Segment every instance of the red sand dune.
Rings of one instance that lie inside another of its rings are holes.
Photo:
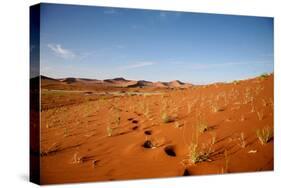
[[[98,181],[164,177],[245,172],[273,170],[273,137],[271,137],[263,144],[256,135],[260,130],[273,131],[273,75],[236,82],[187,87],[182,89],[171,89],[190,85],[176,81],[168,83],[168,87],[160,82],[154,83],[143,81],[135,81],[120,79],[106,80],[102,82],[89,80],[73,79],[68,82],[42,78],[41,83],[42,90],[41,95],[42,102],[41,123],[41,179],[43,184],[71,182]]]

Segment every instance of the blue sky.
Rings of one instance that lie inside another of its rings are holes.
[[[137,80],[163,81],[178,80],[197,84],[221,81],[228,81],[253,77],[268,72],[273,72],[273,19],[262,17],[236,16],[163,11],[80,6],[44,4],[41,8],[40,58],[41,66],[41,74],[55,78],[70,77],[77,77],[103,79],[118,77]]]

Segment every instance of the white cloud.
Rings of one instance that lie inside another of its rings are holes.
[[[130,65],[123,66],[118,69],[122,70],[125,70],[139,68],[147,66],[150,66],[155,64],[155,62],[137,62],[139,63],[135,63]]]
[[[59,44],[48,44],[47,46],[58,56],[65,59],[71,59],[75,57],[76,55],[70,50],[64,48]]]

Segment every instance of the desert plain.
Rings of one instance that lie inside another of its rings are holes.
[[[273,151],[274,147],[273,124],[273,109],[274,105],[273,88],[273,74],[265,74],[254,78],[223,83],[216,83],[205,85],[195,85],[178,81],[164,82],[152,82],[141,80],[137,81],[120,78],[101,80],[77,78],[71,78],[57,79],[41,76],[40,143],[40,156],[41,178],[42,184],[51,184],[69,182],[101,181],[186,176],[250,172],[274,170]]]

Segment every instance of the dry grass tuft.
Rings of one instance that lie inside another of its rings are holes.
[[[204,146],[200,148],[198,144],[193,142],[192,142],[189,147],[189,159],[192,164],[195,164],[199,162],[207,161],[211,161],[210,156],[210,155],[212,152],[212,147],[208,145],[202,145]]]
[[[261,120],[259,121],[263,120],[264,116],[264,113],[261,111],[257,111],[256,113],[258,117],[258,120]]]
[[[267,144],[273,137],[273,129],[269,127],[264,127],[266,128],[256,130],[256,134],[258,138],[262,145]]]
[[[162,117],[162,122],[164,123],[168,123],[173,121],[173,118],[166,113],[163,113],[161,119]]]
[[[201,116],[199,116],[198,121],[196,127],[196,128],[199,133],[203,133],[207,131],[208,129],[208,124],[203,120]]]
[[[107,126],[107,135],[108,137],[113,136],[113,131],[115,129],[110,126]]]
[[[224,153],[224,157],[225,163],[223,168],[222,169],[222,173],[228,173],[229,171],[229,159],[228,152],[225,148]]]
[[[238,140],[240,141],[240,146],[243,148],[247,147],[246,146],[246,142],[244,132],[242,132],[241,131],[240,136]]]

